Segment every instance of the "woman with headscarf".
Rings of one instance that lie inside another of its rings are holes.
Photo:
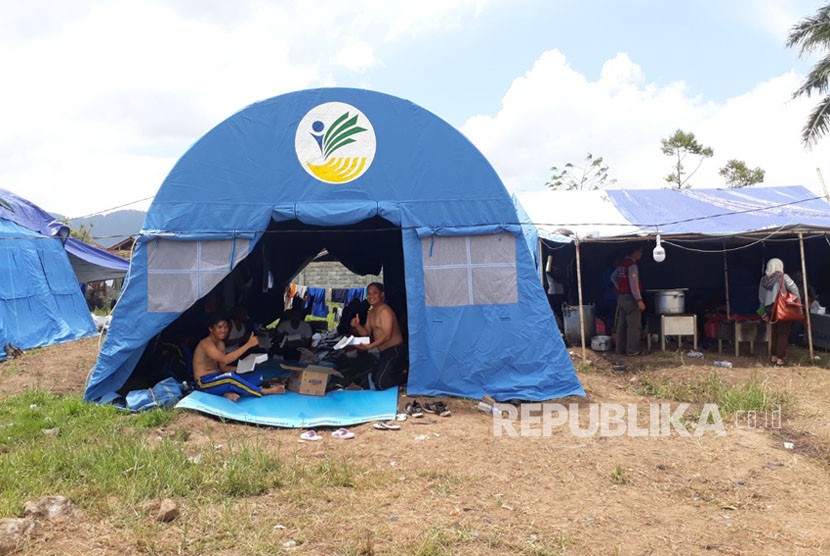
[[[759,287],[759,299],[761,304],[765,309],[765,313],[773,319],[772,311],[783,279],[784,287],[791,293],[800,298],[799,291],[795,283],[784,271],[783,262],[777,258],[772,258],[767,263],[764,276],[762,276]],[[769,341],[771,350],[771,363],[777,366],[785,365],[786,354],[792,322],[777,321],[772,323]]]

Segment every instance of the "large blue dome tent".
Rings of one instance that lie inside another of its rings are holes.
[[[408,101],[380,93],[357,89],[327,88],[288,93],[248,106],[209,131],[177,162],[154,198],[136,245],[128,277],[96,365],[86,387],[85,400],[95,400],[126,385],[149,343],[214,289],[220,291],[229,280],[248,281],[248,305],[261,322],[270,322],[281,313],[283,287],[324,247],[354,273],[377,274],[382,267],[388,299],[408,333],[410,361],[408,394],[538,400],[584,395],[537,276],[511,198],[491,165],[462,134],[434,115]]]
[[[46,346],[95,335],[97,331],[70,260],[65,244],[69,239],[70,228],[27,200],[7,190],[0,189],[0,346],[10,343],[24,349]],[[7,356],[0,347],[0,360]]]

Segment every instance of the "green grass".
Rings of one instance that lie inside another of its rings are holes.
[[[627,475],[626,469],[622,465],[617,465],[611,474],[611,480],[613,484],[620,485],[624,485],[629,483],[630,481]]]
[[[772,389],[766,383],[759,381],[755,375],[747,382],[739,384],[725,384],[715,372],[707,376],[689,381],[677,381],[661,377],[656,377],[646,374],[640,376],[639,393],[653,397],[700,404],[707,403],[717,404],[721,415],[733,414],[738,411],[770,411],[786,406],[792,401],[787,393]]]
[[[445,527],[436,527],[430,528],[423,532],[420,537],[420,541],[415,552],[416,556],[448,556],[458,552],[453,550],[453,546],[469,541],[472,538],[470,532],[458,526]]]
[[[185,433],[157,436],[154,429],[171,424],[177,414],[175,410],[156,410],[133,416],[111,407],[84,403],[79,397],[63,397],[41,391],[33,391],[5,399],[0,407],[0,516],[18,515],[25,501],[41,496],[59,493],[88,509],[103,508],[108,498],[114,496],[128,504],[161,497],[218,500],[253,496],[288,486],[301,486],[304,492],[315,492],[323,488],[351,488],[358,485],[360,472],[351,462],[329,459],[311,464],[297,460],[286,462],[281,458],[278,446],[266,446],[250,440],[233,443],[221,451],[206,450],[197,464],[189,459]],[[43,430],[52,430],[52,434],[44,434]]]

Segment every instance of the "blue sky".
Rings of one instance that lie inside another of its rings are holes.
[[[692,94],[700,94],[711,100],[722,101],[745,92],[758,83],[791,70],[807,71],[810,65],[807,61],[799,62],[797,52],[784,47],[787,27],[773,28],[775,13],[764,14],[759,8],[763,2],[701,0],[696,2],[638,1],[565,2],[519,0],[496,5],[450,32],[431,35],[386,51],[385,67],[369,72],[367,79],[383,89],[409,98],[418,97],[426,105],[459,127],[467,117],[480,113],[492,113],[498,109],[500,96],[514,79],[532,66],[542,52],[554,48],[564,52],[573,68],[591,80],[598,78],[602,64],[620,52],[625,52],[648,73],[649,81],[665,84],[678,81],[686,82]],[[819,3],[814,2],[781,2],[795,14],[811,13]],[[440,87],[446,87],[457,94],[441,94]]]
[[[716,153],[692,180],[695,187],[723,187],[717,169],[733,157],[767,170],[767,185],[803,184],[817,189],[816,167],[830,158],[830,138],[808,153],[800,145],[798,133],[814,100],[791,101],[790,96],[812,64],[784,46],[789,27],[821,6],[821,1],[741,0],[724,1],[426,0],[418,3],[374,0],[265,1],[261,0],[76,1],[36,0],[25,3],[0,0],[0,61],[5,69],[0,103],[0,184],[50,210],[76,217],[152,196],[179,156],[208,129],[246,105],[287,91],[324,86],[366,87],[406,98],[436,113],[466,134],[490,160],[510,190],[543,188],[551,166],[582,160],[587,152],[604,157],[619,187],[662,187],[671,164],[659,151],[659,140],[679,128],[691,131]]]

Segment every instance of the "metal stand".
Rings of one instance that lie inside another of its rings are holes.
[[[696,314],[664,314],[662,315],[649,315],[647,319],[647,346],[650,351],[651,347],[651,333],[653,328],[660,327],[657,331],[659,335],[661,344],[661,350],[666,351],[666,336],[678,336],[678,349],[681,349],[681,336],[693,336],[693,349],[697,350],[698,345],[697,326],[697,318]]]

